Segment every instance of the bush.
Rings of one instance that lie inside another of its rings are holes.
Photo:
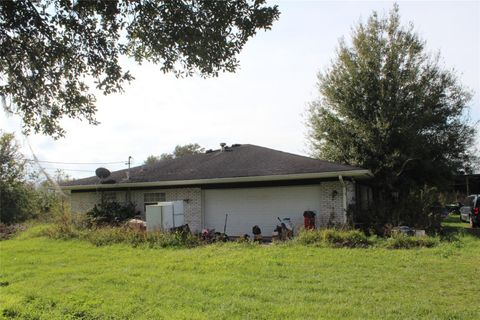
[[[95,205],[93,209],[87,212],[87,216],[91,224],[95,225],[118,224],[137,215],[136,207],[134,203],[128,202],[130,203],[123,204],[116,202],[108,202],[104,201],[97,205]]]
[[[304,245],[319,244],[323,243],[323,238],[322,231],[325,231],[323,230],[301,230],[294,239],[294,242],[297,243]]]
[[[424,186],[423,188],[415,188],[407,192],[400,193],[397,199],[383,198],[379,197],[372,206],[366,209],[358,209],[353,210],[353,215],[357,224],[362,226],[365,231],[370,231],[380,236],[388,236],[388,226],[397,226],[404,225],[419,229],[423,229],[430,233],[440,232],[443,207],[439,201],[441,195],[437,189],[433,187]]]
[[[16,183],[12,183],[6,186],[4,182],[0,181],[0,223],[10,224],[22,222],[34,217],[35,203],[33,200],[35,193],[34,188],[23,182]]]
[[[386,242],[385,247],[391,249],[405,249],[425,247],[433,247],[437,245],[439,241],[435,238],[429,237],[428,236],[418,237],[409,236],[402,234],[393,234],[392,237],[388,238]]]
[[[364,233],[358,230],[343,231],[331,230],[326,230],[324,237],[327,242],[336,246],[345,247],[368,247],[371,243]]]
[[[2,240],[6,240],[12,237],[19,232],[25,230],[25,225],[19,224],[17,224],[7,225],[0,222],[0,241]]]
[[[347,230],[325,229],[319,230],[304,230],[299,233],[296,238],[295,241],[301,244],[307,244],[327,245],[337,247],[359,248],[363,247],[367,247],[372,244],[371,242],[363,232],[359,230]]]

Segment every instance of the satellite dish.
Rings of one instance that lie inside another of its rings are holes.
[[[108,169],[101,167],[100,167],[95,170],[95,172],[96,176],[100,178],[100,179],[104,179],[110,176],[110,171]]]

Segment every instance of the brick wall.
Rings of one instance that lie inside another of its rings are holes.
[[[317,226],[325,226],[329,223],[340,224],[344,224],[346,221],[346,217],[343,206],[343,191],[341,181],[329,181],[320,183],[320,211],[316,219]],[[355,185],[351,182],[345,181],[347,192],[347,206],[355,202]]]

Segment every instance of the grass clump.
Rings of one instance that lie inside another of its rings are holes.
[[[418,237],[409,236],[402,234],[395,234],[388,238],[385,243],[385,247],[389,249],[406,249],[426,247],[428,248],[436,246],[438,243],[438,239],[431,237],[426,236]]]
[[[362,231],[358,230],[348,230],[326,229],[321,229],[319,230],[304,230],[299,233],[296,238],[295,241],[300,244],[307,245],[325,245],[335,247],[360,248],[364,248],[370,246],[372,242]]]
[[[303,245],[311,245],[333,247],[356,248],[379,247],[390,249],[409,249],[426,247],[427,248],[436,247],[439,243],[439,239],[434,237],[425,236],[419,237],[409,236],[399,233],[386,238],[378,237],[374,236],[368,237],[360,230],[348,230],[326,229],[322,229],[318,230],[304,230],[299,233],[293,242],[295,243]]]
[[[186,248],[196,247],[201,244],[200,240],[192,234],[170,233],[158,231],[154,232],[146,232],[134,230],[126,226],[118,227],[102,227],[90,229],[79,230],[75,228],[65,230],[62,226],[54,225],[52,227],[45,230],[43,235],[55,239],[71,239],[76,238],[87,241],[97,246],[102,246],[116,244],[127,244],[134,247],[141,246],[146,246],[152,248],[165,248],[169,247]]]
[[[42,230],[42,235],[52,239],[60,239],[64,240],[75,239],[85,240],[97,246],[102,246],[116,244],[127,244],[134,247],[141,246],[146,246],[152,248],[165,248],[170,247],[189,248],[202,244],[199,238],[189,233],[184,233],[176,232],[174,233],[158,231],[154,232],[146,232],[132,229],[126,225],[114,226],[89,227],[85,225],[83,219],[76,217],[72,218],[67,216],[62,218],[54,224],[50,225]]]
[[[170,233],[158,231],[154,232],[145,232],[136,230],[126,227],[103,227],[101,228],[93,229],[88,231],[83,234],[83,238],[96,245],[97,246],[101,246],[122,243],[129,244],[135,247],[144,245],[153,248],[166,248],[168,247],[189,248],[197,246],[201,243],[198,238],[190,234],[174,233]]]

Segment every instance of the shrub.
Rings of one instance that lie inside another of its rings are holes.
[[[137,213],[135,204],[131,202],[124,204],[119,203],[114,201],[103,201],[99,204],[95,205],[93,209],[87,212],[87,216],[89,220],[92,225],[98,225],[113,224],[122,222],[126,220],[134,217]]]
[[[71,224],[55,223],[50,226],[42,231],[42,235],[44,235],[50,238],[55,239],[67,239],[80,238],[80,231]]]
[[[294,240],[296,242],[300,244],[307,245],[315,244],[319,244],[323,242],[323,239],[321,230],[303,230],[298,233],[298,234]]]
[[[0,241],[2,240],[6,240],[12,237],[19,232],[25,230],[25,225],[19,224],[6,225],[0,222]]]
[[[328,230],[328,229],[324,231],[324,240],[328,243],[336,246],[343,247],[348,247],[352,248],[357,247],[368,247],[371,243],[364,233],[358,230],[343,231],[332,229]]]
[[[388,238],[386,242],[385,247],[391,249],[405,249],[425,247],[435,247],[438,243],[438,239],[426,236],[422,237],[417,237],[409,236],[402,234],[393,234],[392,237]]]

